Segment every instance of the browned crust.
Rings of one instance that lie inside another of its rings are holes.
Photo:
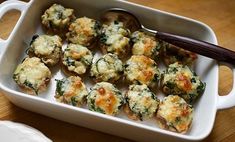
[[[95,37],[95,39],[89,43],[92,43],[88,46],[86,47],[89,49],[95,49],[98,45],[99,47],[98,42],[98,37]]]
[[[57,95],[54,96],[57,102],[70,105],[68,101],[63,97],[65,96],[55,96]],[[83,99],[82,102],[79,103],[79,101],[76,105],[76,107],[80,107],[84,104],[86,103],[85,99]]]
[[[183,131],[179,131],[175,128],[174,127],[170,127],[167,125],[167,121],[162,117],[158,114],[157,113],[156,118],[157,122],[159,127],[163,129],[168,130],[179,133],[184,134],[191,128],[192,122],[192,120],[190,123],[188,127],[186,127],[188,128]]]
[[[159,127],[166,130],[170,130],[170,128],[169,127],[167,124],[167,121],[162,117],[158,114],[157,113],[156,118],[157,122]],[[171,130],[172,131],[176,132],[176,130],[172,129]]]
[[[94,82],[96,83],[104,81],[101,77],[92,76]],[[120,78],[117,80],[112,79],[110,80],[104,82],[107,82],[112,83],[113,84],[119,80]]]
[[[99,46],[101,50],[101,51],[103,54],[107,54],[108,53],[106,49],[107,46],[104,44],[99,42]]]
[[[35,52],[33,52],[29,49],[28,48],[27,54],[30,58],[35,57],[37,56],[33,53]],[[30,48],[31,48],[31,47],[30,46]]]
[[[174,46],[172,47],[174,48],[170,47],[172,51],[173,52],[177,55],[178,54],[180,54],[180,52],[184,52],[185,56],[189,55],[187,56],[190,56],[187,58],[192,59],[191,62],[186,62],[177,60],[177,62],[179,62],[181,64],[191,66],[196,60],[198,58],[196,54],[187,50],[182,49],[176,46],[169,44],[169,46]],[[168,55],[165,50],[167,50],[167,47],[163,47],[162,49],[161,47],[160,53],[160,57],[163,61],[163,62],[166,66],[170,66],[168,65],[172,64],[176,62],[172,62],[171,59],[171,55]]]
[[[128,104],[125,104],[123,107],[123,111],[127,114],[128,118],[136,121],[140,120],[139,116],[132,112],[129,107]]]

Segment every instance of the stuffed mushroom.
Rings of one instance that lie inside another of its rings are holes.
[[[162,42],[157,40],[154,36],[140,31],[135,31],[137,32],[132,33],[131,38],[132,44],[133,42],[132,50],[132,54],[135,55],[144,55],[151,58],[155,60],[158,60],[160,52],[161,47],[163,46]]]
[[[90,92],[87,97],[87,102],[89,110],[105,114],[114,116],[114,115],[118,114],[124,102],[124,98],[121,92],[115,87],[111,84],[107,82],[99,82],[101,83],[97,83],[94,87],[92,87]]]
[[[119,58],[123,58],[129,53],[130,47],[130,40],[129,35],[130,37],[130,32],[128,29],[124,28],[123,23],[118,21],[114,21],[107,25],[103,25],[102,31],[100,37],[100,45],[101,49],[104,54],[108,53],[112,53],[117,55]]]
[[[192,123],[193,117],[193,110],[192,106],[186,103],[184,99],[176,95],[170,95],[166,97],[160,102],[159,108],[157,112],[157,123],[158,123],[160,128],[166,129],[172,131],[180,133],[186,133],[190,128]]]
[[[126,94],[126,101],[127,103],[124,109],[124,110],[128,115],[129,118],[136,120],[143,120],[143,118],[151,118],[156,115],[154,114],[157,112],[158,106],[160,101],[159,100],[153,92],[151,92],[149,88],[144,84],[145,85],[131,85],[130,84],[129,89]]]
[[[153,59],[152,61],[152,59],[142,55],[134,55],[126,62],[124,72],[125,78],[130,82],[136,84],[145,84],[150,87],[152,87],[156,86],[161,76],[161,74],[157,65]]]
[[[82,81],[80,77],[76,76],[71,76],[68,78],[64,78],[60,80],[56,80],[56,93],[55,97],[57,101],[63,103],[79,107],[80,106],[84,103],[88,94],[88,93],[87,89],[85,85]]]
[[[193,71],[192,72],[188,66],[180,64],[177,61],[176,63],[169,65],[169,66],[164,73],[164,75],[162,81],[162,89],[164,93],[170,95],[170,94],[174,95],[178,95],[185,99],[188,103],[193,103],[198,97],[198,96],[202,95],[205,89],[206,84],[202,82],[198,76]]]
[[[53,4],[52,6],[47,9],[41,17],[42,23],[48,30],[51,30],[57,32],[65,32],[72,21],[75,19],[74,10],[69,8],[66,8],[61,5],[57,4]]]
[[[73,22],[71,24],[69,27],[69,31],[66,35],[69,42],[76,44],[79,44],[88,47],[93,48],[93,47],[96,43],[97,39],[99,35],[100,29],[101,26],[99,22],[93,19],[91,19],[87,17],[82,17],[77,19]]]
[[[53,66],[59,62],[61,54],[62,43],[62,39],[58,36],[56,35],[52,36],[48,35],[34,35],[30,44],[30,47],[28,51],[29,56],[35,56],[41,59],[43,63],[44,63],[49,66]]]
[[[93,56],[91,51],[87,48],[83,46],[78,44],[74,44],[70,43],[70,45],[69,43],[66,49],[65,47],[65,50],[62,56],[62,64],[63,64],[62,68],[65,74],[70,75],[80,75],[85,73],[91,64],[93,59]]]
[[[40,59],[36,57],[31,57],[33,58],[26,57],[21,64],[19,64],[14,72],[13,77],[14,80],[24,92],[34,95],[38,95],[38,93],[45,91],[51,78],[51,72],[47,66],[43,63],[42,63]]]
[[[90,71],[91,77],[95,79],[96,82],[105,81],[110,82],[114,82],[118,80],[121,76],[123,72],[123,66],[122,62],[117,56],[117,55],[109,53],[110,54],[107,54],[98,59],[95,63],[93,63]]]

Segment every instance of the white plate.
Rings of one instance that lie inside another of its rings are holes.
[[[24,124],[16,123],[8,121],[0,121],[0,141],[3,142],[53,142],[39,131],[31,127]]]

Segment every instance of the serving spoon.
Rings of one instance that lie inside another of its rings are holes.
[[[159,39],[179,47],[184,49],[204,56],[223,62],[235,65],[235,52],[217,45],[213,44],[200,40],[193,39],[191,38],[173,34],[169,33],[162,32],[150,29],[147,28],[142,25],[136,16],[126,10],[119,8],[112,8],[105,11],[101,14],[100,19],[104,24],[106,24],[112,21],[117,20],[123,22],[124,26],[129,29],[132,32],[139,30],[143,30],[144,31],[155,35],[155,37]]]

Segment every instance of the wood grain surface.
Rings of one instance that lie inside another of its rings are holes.
[[[220,45],[235,51],[235,0],[130,0],[130,1],[151,7],[181,15],[195,19],[203,22],[209,25],[215,32],[217,36]],[[117,142],[128,142],[129,140],[95,131],[85,128],[77,126],[67,123],[43,116],[32,112],[27,111],[16,106],[9,102],[4,96],[4,94],[0,93],[0,119],[3,120],[12,120],[12,121],[24,123],[33,127],[34,127],[42,132],[51,139],[56,142],[69,142],[82,141],[91,142],[95,141],[110,142],[108,141]],[[226,110],[218,111],[216,118],[215,124],[212,132],[203,142],[231,142],[235,141],[235,108]],[[11,11],[6,14],[0,21],[0,38],[6,39],[14,26],[20,14],[16,11]],[[232,83],[232,79],[231,71],[226,67],[221,66],[220,69],[220,74],[219,91],[220,95],[226,95],[231,89]]]

